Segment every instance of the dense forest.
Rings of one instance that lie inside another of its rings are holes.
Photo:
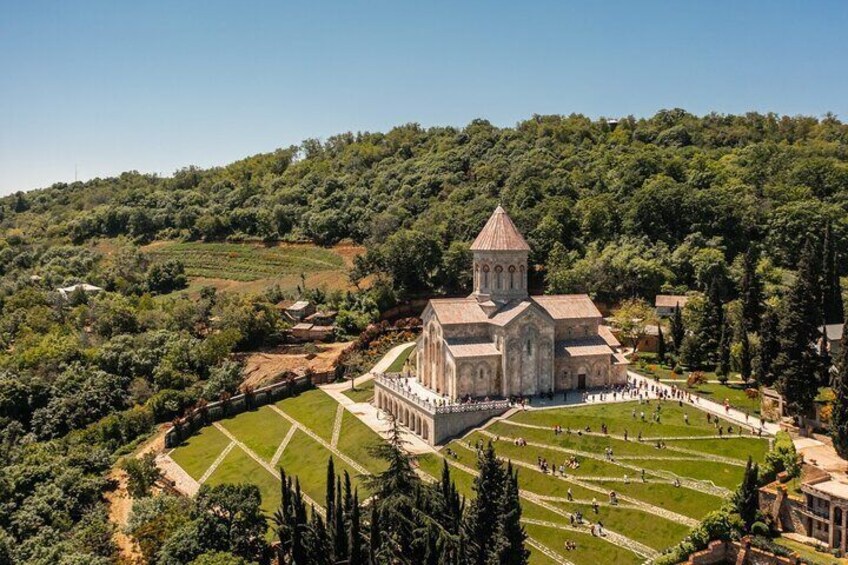
[[[171,179],[135,173],[15,194],[2,200],[2,228],[26,239],[82,243],[93,238],[125,235],[139,243],[159,238],[214,239],[307,240],[324,245],[346,238],[367,244],[370,253],[360,263],[358,273],[385,272],[394,279],[396,291],[455,290],[463,285],[463,244],[471,240],[497,203],[502,203],[531,242],[534,262],[543,267],[551,291],[589,291],[601,300],[652,294],[663,287],[701,287],[716,269],[727,268],[752,241],[761,242],[767,267],[795,267],[806,235],[821,233],[821,226],[831,222],[839,250],[848,242],[848,200],[847,127],[830,114],[822,119],[759,114],[695,116],[677,109],[661,111],[649,119],[592,120],[583,116],[536,116],[511,128],[498,128],[480,119],[463,128],[405,125],[384,133],[348,133],[251,157],[221,168],[179,170]]]
[[[171,179],[131,172],[112,178],[54,186],[0,198],[0,563],[111,563],[115,552],[101,497],[112,486],[104,476],[119,455],[128,452],[160,422],[167,422],[201,400],[214,400],[239,389],[240,369],[230,354],[276,342],[282,326],[274,288],[258,296],[202,290],[197,297],[172,293],[187,283],[180,261],[153,262],[137,246],[158,239],[202,240],[310,241],[325,246],[347,238],[366,246],[351,277],[371,282],[361,292],[315,297],[344,311],[352,335],[376,318],[378,311],[414,294],[461,293],[468,283],[468,245],[498,203],[505,207],[531,244],[535,286],[549,292],[586,292],[609,304],[666,291],[700,290],[698,318],[687,322],[691,345],[673,340],[690,365],[711,364],[731,347],[720,309],[729,302],[759,306],[783,295],[809,318],[780,330],[787,343],[777,343],[766,330],[750,346],[758,351],[758,369],[764,376],[763,351],[772,351],[777,367],[793,360],[774,357],[797,333],[802,346],[820,321],[813,286],[848,273],[844,259],[848,241],[848,127],[836,119],[753,114],[693,116],[681,110],[667,110],[647,119],[594,120],[581,116],[537,116],[506,129],[478,119],[464,128],[402,126],[385,133],[344,134],[244,159],[223,168],[179,170]],[[759,327],[760,312],[741,313],[734,358],[747,358],[748,334]],[[59,296],[53,288],[84,281],[104,287],[103,294]],[[774,306],[761,321],[766,328],[777,324]]]

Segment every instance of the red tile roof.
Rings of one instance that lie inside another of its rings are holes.
[[[547,311],[550,316],[556,320],[567,319],[592,318],[602,318],[601,314],[587,294],[576,294],[574,295],[543,295],[531,297],[537,304]]]

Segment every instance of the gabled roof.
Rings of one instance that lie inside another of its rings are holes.
[[[489,321],[485,313],[478,304],[476,299],[470,298],[458,298],[430,299],[429,304],[439,321],[443,325],[485,323]]]
[[[674,308],[678,306],[681,308],[686,305],[689,296],[683,295],[657,295],[655,299],[655,306],[658,307]]]
[[[601,314],[587,294],[576,294],[572,295],[544,295],[530,297],[534,301],[541,307],[555,320],[589,318],[602,318]]]
[[[471,251],[530,251],[530,247],[502,207],[498,206],[470,247]]]
[[[555,357],[580,357],[606,355],[613,355],[614,352],[602,336],[597,335],[580,338],[576,338],[557,341],[555,345]]]
[[[843,324],[828,324],[824,326],[819,328],[827,337],[828,341],[838,341],[842,339],[843,335]]]

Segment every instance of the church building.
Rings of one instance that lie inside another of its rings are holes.
[[[415,371],[376,375],[374,404],[433,446],[510,409],[510,398],[626,384],[626,360],[617,350],[620,344],[602,322],[601,314],[587,295],[557,295],[529,296],[527,283],[529,246],[505,211],[499,205],[471,246],[473,254],[473,291],[467,298],[431,299],[422,314],[423,330],[412,357]]]
[[[471,246],[473,254],[473,291],[467,298],[431,299],[422,316],[423,330],[416,349],[417,376],[423,386],[450,400],[469,398],[507,398],[622,384],[626,382],[626,359],[615,350],[620,344],[603,323],[601,314],[587,295],[551,295],[529,296],[527,283],[529,246],[503,208],[498,206]]]

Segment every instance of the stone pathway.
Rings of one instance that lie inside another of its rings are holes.
[[[526,542],[534,549],[561,565],[574,565],[573,563],[565,559],[558,553],[552,550],[540,542],[531,537],[528,536]]]
[[[762,421],[758,418],[750,416],[743,412],[734,408],[726,411],[723,405],[719,403],[693,394],[692,397],[697,398],[697,402],[688,404],[719,416],[724,419],[734,421],[732,422],[750,427],[759,428],[762,423],[764,433],[771,435],[775,435],[779,430],[779,425],[770,422]],[[628,379],[632,382],[644,382],[648,386],[658,386],[669,392],[672,392],[672,386],[662,382],[657,382],[652,379],[628,370]]]
[[[362,475],[371,475],[367,469],[326,441],[310,429],[306,427],[276,406],[272,404],[271,409],[290,422],[292,426],[296,427],[306,434],[352,468]]]
[[[291,426],[275,452],[270,463],[275,467],[278,465],[279,461],[283,454],[285,449],[298,429],[295,426]]]
[[[280,481],[280,476],[278,470],[260,457],[251,449],[232,434],[224,427],[215,421],[212,425],[226,436],[251,458]],[[323,506],[314,501],[305,492],[301,492],[302,496],[306,504],[313,505],[316,511],[324,517],[325,513]]]
[[[204,484],[208,479],[220,465],[228,454],[229,454],[236,445],[235,441],[231,441],[212,463],[209,468],[205,471],[198,481],[199,484]]]
[[[180,492],[189,497],[195,496],[201,485],[193,478],[168,455],[163,452],[156,456],[155,461],[163,476],[172,481],[175,489]]]
[[[343,405],[339,404],[337,408],[335,417],[333,430],[331,440],[331,446],[335,448],[338,444],[342,426],[342,422],[345,409]]]
[[[678,479],[682,487],[715,495],[723,498],[732,494],[728,489],[716,485],[711,481],[701,481],[679,476],[668,471],[653,469],[645,469],[646,473],[671,480]],[[526,445],[556,451],[613,464],[640,474],[644,467],[630,464],[619,460],[609,461],[604,457],[595,453],[555,446],[527,440]],[[485,430],[480,430],[480,433],[492,438],[500,437]],[[536,467],[529,464],[532,468]],[[570,474],[569,479],[573,478]]]
[[[387,417],[376,407],[369,402],[356,402],[343,393],[351,388],[348,381],[322,385],[318,387],[333,398],[342,406],[384,439],[389,438],[390,425]],[[379,361],[373,367],[370,372],[356,378],[357,385],[373,379],[375,373],[384,372],[406,348],[415,343],[409,342],[394,347]],[[414,455],[437,452],[436,450],[425,441],[401,425],[400,427],[407,451]]]

